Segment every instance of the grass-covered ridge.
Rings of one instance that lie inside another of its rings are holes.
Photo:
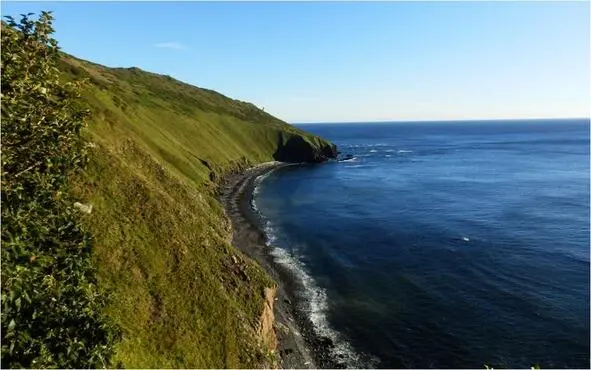
[[[234,100],[213,91],[194,87],[168,77],[130,68],[108,68],[57,52],[56,44],[49,38],[27,44],[3,26],[2,77],[3,190],[2,241],[3,366],[10,350],[14,352],[10,365],[36,366],[10,347],[7,334],[26,352],[30,338],[21,336],[27,330],[36,338],[42,366],[77,367],[87,366],[216,368],[227,367],[253,367],[268,364],[268,351],[262,346],[258,332],[265,288],[275,285],[259,266],[230,245],[231,227],[214,195],[216,183],[225,173],[269,160],[300,161],[320,161],[336,154],[334,145],[293,127],[249,104]],[[48,82],[43,75],[22,88],[19,81],[39,71],[31,61],[51,54],[60,68],[46,70],[60,76]],[[40,164],[20,161],[10,153],[26,158],[28,144],[40,138],[37,133],[49,132],[47,138],[40,141],[58,149],[38,153]],[[77,165],[57,182],[46,183],[60,174],[59,152],[84,159],[84,166]],[[24,270],[35,274],[23,278],[28,287],[39,290],[31,302],[13,294]],[[61,84],[86,79],[80,98],[72,94],[62,105]],[[54,310],[46,302],[56,302],[75,316],[52,315],[39,317],[34,307]],[[60,270],[49,279],[44,277],[61,259],[74,265],[76,275]],[[48,240],[59,242],[56,229],[75,253],[48,248]],[[18,141],[22,121],[32,128],[30,141]],[[51,34],[50,15],[36,26]],[[43,193],[21,187],[24,176],[31,186],[43,186]],[[23,75],[7,75],[18,58]],[[67,143],[58,133],[72,121]],[[15,107],[7,105],[8,84],[19,92],[9,96]],[[19,56],[26,45],[40,55]],[[46,106],[59,109],[55,116],[46,116]],[[33,234],[26,234],[30,224],[41,225]],[[15,129],[14,146],[5,135]],[[12,38],[10,50],[6,48],[5,36]],[[36,211],[31,220],[22,210]],[[76,149],[88,151],[77,156]],[[77,340],[69,343],[64,335]],[[42,204],[35,199],[44,196]],[[48,228],[42,222],[53,222]],[[86,107],[78,109],[78,101]]]
[[[91,151],[89,168],[76,182],[76,192],[79,202],[93,204],[93,212],[85,220],[94,237],[94,260],[100,286],[113,293],[105,313],[122,329],[122,340],[116,345],[112,364],[128,367],[253,367],[265,362],[265,349],[261,348],[256,331],[263,304],[263,288],[275,285],[259,267],[230,245],[230,226],[213,194],[215,183],[225,172],[272,160],[319,160],[334,153],[334,147],[323,140],[293,127],[249,104],[228,98],[216,92],[191,86],[168,77],[134,69],[111,69],[64,55],[61,68],[69,78],[88,78],[90,82],[83,96],[92,110],[87,135],[94,147]]]
[[[64,55],[63,69],[74,77],[90,79],[91,85],[85,97],[95,111],[92,119],[91,130],[97,141],[112,136],[111,129],[123,130],[152,155],[173,165],[175,173],[197,183],[208,180],[211,171],[207,165],[212,164],[216,170],[243,158],[253,163],[277,159],[287,161],[298,161],[311,160],[304,149],[288,158],[276,152],[295,140],[302,139],[319,154],[324,147],[325,155],[333,150],[326,141],[302,131],[264,112],[253,105],[226,97],[214,91],[195,87],[162,75],[146,72],[136,68],[109,68]]]

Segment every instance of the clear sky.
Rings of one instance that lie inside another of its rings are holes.
[[[113,67],[137,67],[150,71],[169,75],[191,84],[216,90],[233,98],[248,101],[289,122],[400,120],[421,120],[491,118],[590,117],[590,31],[588,2],[244,2],[32,2],[20,3],[2,1],[2,15],[54,10],[56,37],[65,51],[78,57]]]

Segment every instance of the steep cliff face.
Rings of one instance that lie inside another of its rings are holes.
[[[286,142],[279,145],[273,156],[275,160],[285,162],[323,162],[332,159],[336,159],[337,155],[337,150],[335,145],[327,142],[311,143],[306,137],[293,135]]]
[[[268,365],[268,353],[277,345],[272,327],[274,283],[259,266],[229,244],[229,222],[214,195],[214,184],[223,174],[266,161],[319,162],[335,157],[336,149],[331,143],[287,124],[250,104],[231,99],[212,91],[184,84],[171,78],[134,69],[113,69],[65,56],[61,65],[67,79],[86,78],[89,82],[83,98],[91,108],[91,119],[86,135],[91,144],[89,169],[72,182],[78,201],[92,206],[92,213],[83,217],[94,238],[93,255],[100,286],[112,294],[106,313],[123,330],[111,367],[250,368]]]

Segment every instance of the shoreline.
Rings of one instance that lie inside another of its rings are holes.
[[[264,231],[261,217],[252,207],[253,192],[256,186],[256,179],[273,171],[289,166],[300,165],[296,163],[272,162],[267,162],[252,167],[240,172],[226,176],[220,184],[218,198],[232,224],[232,245],[237,248],[256,261],[272,278],[277,284],[277,293],[274,306],[275,321],[274,325],[278,343],[276,353],[278,357],[278,365],[282,368],[337,368],[345,366],[332,360],[328,352],[333,343],[329,338],[317,336],[310,318],[303,314],[297,307],[301,305],[297,292],[302,291],[303,287],[297,276],[286,267],[276,262],[271,254],[272,248],[267,245],[267,237]]]

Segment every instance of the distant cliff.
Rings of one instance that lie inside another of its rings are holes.
[[[273,156],[277,161],[288,162],[323,162],[337,157],[337,150],[335,145],[327,143],[318,138],[314,138],[316,142],[311,142],[310,138],[300,135],[293,135],[279,145]]]
[[[122,329],[122,335],[111,361],[112,366],[137,367],[230,368],[267,366],[272,363],[268,348],[269,315],[265,310],[268,305],[266,293],[276,285],[256,264],[230,245],[231,226],[213,195],[216,181],[227,172],[239,170],[265,161],[320,162],[336,157],[336,147],[327,141],[289,125],[250,104],[229,98],[213,91],[192,86],[162,75],[146,72],[136,68],[110,68],[64,55],[60,67],[66,79],[87,79],[88,83],[82,97],[91,109],[90,123],[85,135],[90,142],[90,163],[86,172],[75,180],[75,195],[80,203],[92,206],[92,213],[83,217],[94,238],[93,257],[101,287],[112,293],[106,313]]]

